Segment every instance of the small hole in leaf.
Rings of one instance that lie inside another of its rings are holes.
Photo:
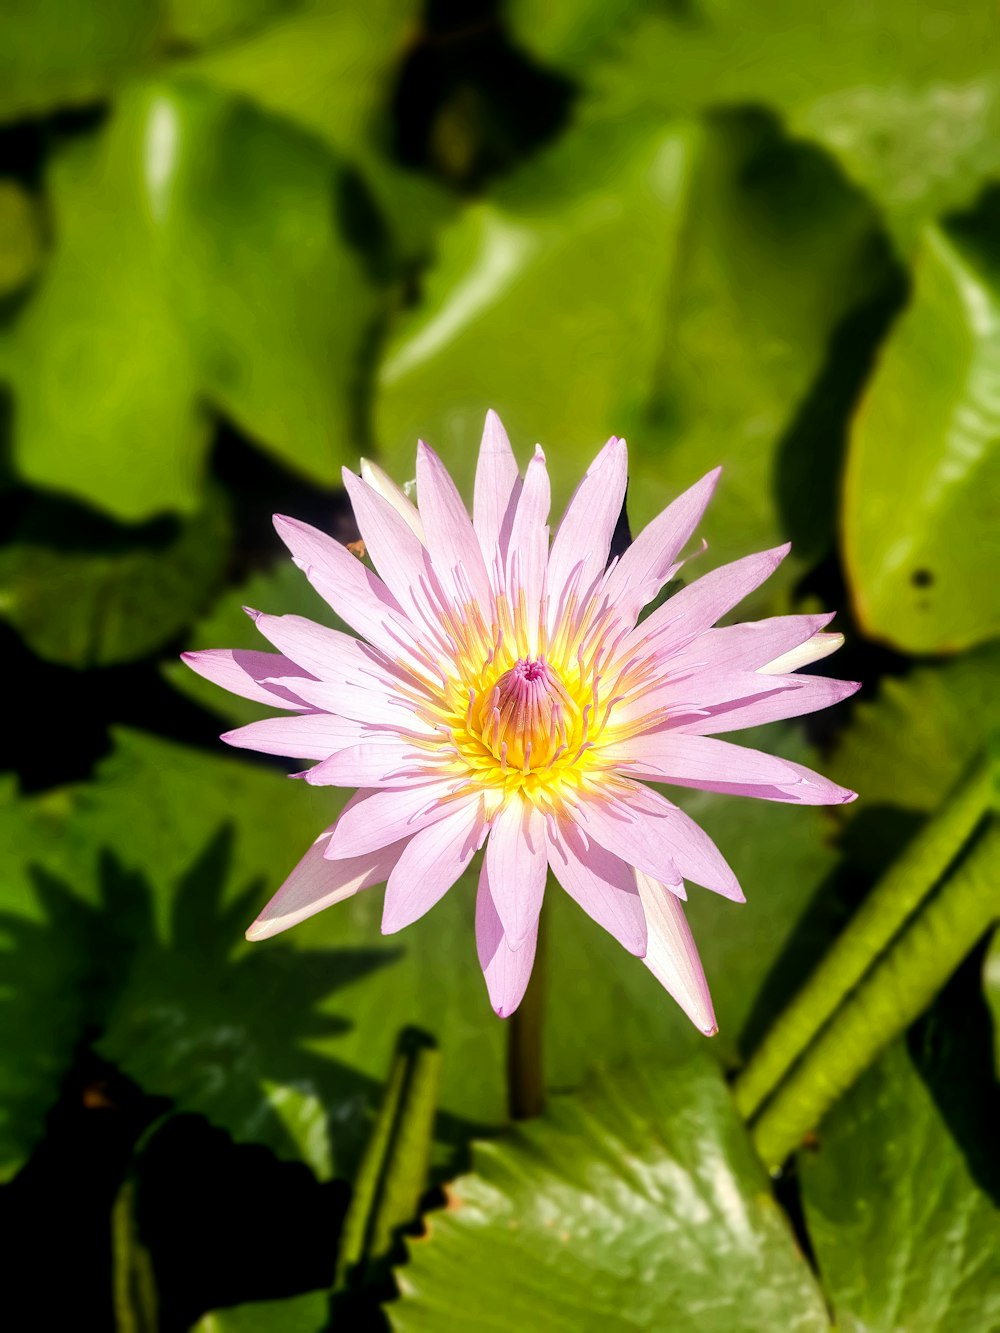
[[[911,575],[911,581],[914,586],[918,588],[926,588],[932,585],[935,577],[932,571],[928,569],[922,568],[914,571]]]

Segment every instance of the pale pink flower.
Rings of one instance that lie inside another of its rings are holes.
[[[682,906],[685,879],[742,902],[737,878],[706,833],[648,782],[804,804],[846,803],[854,794],[799,765],[712,736],[821,709],[853,693],[856,683],[792,674],[840,645],[841,635],[822,633],[830,615],[795,615],[713,629],[716,622],[766,579],[787,553],[787,545],[738,560],[689,583],[640,622],[640,613],[674,575],[718,479],[714,470],[673,502],[609,565],[609,550],[627,487],[626,443],[613,436],[585,473],[549,546],[549,479],[540,447],[521,478],[502,424],[489,413],[478,460],[472,520],[438,455],[420,443],[415,466],[419,511],[383,472],[369,464],[343,476],[375,575],[345,547],[301,521],[276,516],[277,530],[313,586],[359,638],[294,615],[249,614],[278,653],[212,649],[183,655],[191,668],[235,693],[287,711],[224,734],[231,745],[315,761],[305,781],[361,788],[311,848],[246,934],[262,940],[372,885],[386,882],[382,932],[394,933],[426,913],[453,885],[485,842],[476,907],[477,948],[493,1008],[503,1017],[515,1010],[529,982],[547,870],[582,908],[650,969],[703,1032],[717,1030],[710,994]]]

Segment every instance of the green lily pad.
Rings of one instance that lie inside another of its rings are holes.
[[[828,1328],[823,1299],[776,1203],[716,1068],[706,1058],[666,1070],[654,1063],[602,1073],[575,1097],[553,1097],[543,1118],[518,1126],[498,1142],[475,1147],[473,1172],[449,1186],[447,1210],[427,1217],[427,1238],[410,1243],[410,1265],[396,1272],[403,1298],[387,1310],[394,1328],[407,1332],[457,1326],[498,1333],[530,1328],[557,1330],[664,1328],[732,1333],[778,1327],[804,1331]]]
[[[793,0],[769,0],[758,4],[710,0],[696,9],[624,0],[612,5],[578,5],[569,0],[549,7],[542,22],[528,0],[512,0],[510,19],[518,39],[535,54],[583,83],[592,98],[618,114],[635,106],[657,106],[670,113],[752,104],[778,111],[795,137],[813,141],[835,156],[846,173],[879,201],[901,245],[908,250],[923,222],[972,202],[982,183],[996,175],[1000,162],[1000,41],[989,5],[968,6],[960,15],[939,0],[857,0],[805,16]]]
[[[386,85],[417,26],[420,10],[415,0],[380,0],[376,3],[338,3],[328,0],[272,18],[236,40],[204,53],[182,67],[185,71],[219,88],[248,97],[264,109],[289,118],[348,156],[371,137],[387,110]]]
[[[331,147],[339,159],[355,165],[382,216],[380,223],[390,235],[396,251],[407,259],[425,254],[435,231],[452,206],[449,196],[427,177],[397,166],[389,149],[392,139],[389,90],[418,28],[420,16],[416,0],[379,0],[378,4],[328,0],[278,17],[230,42],[202,52],[178,67],[183,76],[247,99],[269,114],[285,119]],[[361,219],[357,225],[370,228],[370,220]]]
[[[819,1149],[799,1156],[805,1215],[826,1290],[833,1303],[838,1328],[846,1330],[909,1328],[931,1331],[995,1327],[1000,1319],[1000,1217],[990,1197],[972,1175],[963,1152],[900,1042],[890,1049],[825,1119]]]
[[[204,402],[231,416],[243,431],[283,462],[322,483],[335,482],[356,422],[356,380],[378,299],[364,264],[337,217],[351,197],[350,176],[317,142],[242,102],[200,86],[166,82],[138,87],[122,97],[106,130],[74,145],[55,161],[49,186],[60,240],[44,278],[0,346],[0,370],[15,392],[13,448],[17,468],[25,479],[84,499],[128,521],[167,510],[193,511],[201,495],[209,428]]]
[[[778,543],[789,527],[775,496],[775,474],[783,448],[811,449],[811,442],[793,439],[799,411],[823,368],[829,339],[841,320],[888,280],[889,266],[870,210],[814,151],[788,143],[761,117],[730,116],[702,126],[635,116],[583,122],[446,229],[420,305],[401,325],[382,364],[375,427],[389,470],[399,479],[410,477],[418,434],[440,449],[468,495],[485,406],[498,409],[523,460],[536,439],[545,446],[553,479],[555,515],[598,446],[613,432],[631,440],[629,510],[634,529],[716,462],[726,464],[723,480],[703,527],[717,561]],[[810,559],[820,553],[833,528],[827,486],[818,515],[798,516]],[[804,484],[782,511],[815,505],[816,489]],[[795,575],[794,560],[760,597],[770,598]]]
[[[995,392],[1000,375],[1000,247],[977,236],[935,229],[927,233],[916,259],[916,284],[912,302],[893,331],[852,430],[843,502],[844,556],[859,620],[870,635],[911,653],[953,651],[984,641],[1000,632],[1000,525],[997,521],[996,496],[1000,491],[1000,409]],[[985,209],[978,220],[985,227],[991,214]]]
[[[987,645],[942,664],[916,666],[903,677],[885,676],[875,698],[858,702],[847,726],[840,733],[826,769],[835,780],[859,790],[859,801],[847,810],[851,817],[870,808],[888,806],[923,814],[935,810],[992,733],[1000,727],[1000,698],[996,689],[1000,672],[1000,645]]]
[[[184,48],[240,42],[251,32],[280,22],[289,9],[297,8],[298,0],[165,0],[170,38]]]
[[[240,1064],[240,1024],[278,1002],[282,974],[298,975],[299,983],[280,997],[294,1028],[329,1024],[314,1011],[346,975],[378,964],[361,955],[339,977],[326,954],[295,971],[280,955],[242,972],[232,955],[250,951],[240,936],[252,916],[261,872],[292,865],[319,825],[330,796],[318,801],[280,776],[127,733],[97,781],[19,801],[11,790],[0,806],[5,862],[0,880],[0,946],[5,987],[0,995],[0,1174],[16,1170],[43,1129],[45,1117],[80,1041],[103,1029],[113,1049],[116,1025],[138,1021],[127,1007],[134,969],[151,969],[144,985],[156,990],[156,1016],[147,1020],[157,1044],[150,1052],[125,1051],[122,1067],[150,1058],[159,1070],[148,1086],[197,1109],[237,1106],[235,1129],[291,1156],[303,1155],[305,1143],[321,1169],[330,1149],[315,1131],[315,1105],[304,1077],[281,1080],[283,1052],[295,1044],[286,1028],[271,1045],[271,1059],[255,1050]],[[249,1093],[243,1067],[256,1054]],[[200,807],[192,829],[183,804]],[[301,1095],[290,1099],[281,1085],[288,1084]]]
[[[246,606],[272,614],[295,614],[350,632],[315,592],[301,571],[289,559],[280,559],[274,568],[254,575],[237,591],[228,588],[210,610],[191,630],[189,648],[196,649],[223,647],[266,651],[270,648],[244,610]],[[197,674],[180,661],[167,661],[162,666],[163,674],[178,691],[223,718],[232,726],[245,724],[260,718],[264,711],[259,703],[232,695]]]
[[[251,1303],[212,1311],[203,1315],[193,1327],[190,1333],[322,1333],[329,1325],[329,1295],[321,1290],[282,1300]]]
[[[5,4],[0,10],[0,122],[45,113],[60,107],[90,103],[102,99],[160,49],[164,35],[163,8],[159,0],[118,0],[112,5],[103,0],[32,0],[28,3]]]
[[[131,534],[106,524],[96,524],[73,508],[38,502],[33,519],[0,554],[0,616],[15,627],[38,657],[79,668],[133,661],[148,656],[177,635],[199,613],[220,587],[231,543],[227,507],[217,500],[191,519],[156,525],[164,530],[130,541]],[[45,544],[46,535],[58,540],[58,546]]]
[[[0,299],[4,299],[25,286],[34,278],[44,262],[45,241],[40,211],[34,197],[16,181],[0,178]]]

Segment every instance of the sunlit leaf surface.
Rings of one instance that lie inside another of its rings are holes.
[[[313,1292],[283,1300],[257,1302],[208,1312],[193,1327],[190,1333],[321,1333],[328,1327],[329,1299],[325,1292]]]
[[[389,1311],[394,1329],[435,1331],[450,1321],[492,1333],[539,1327],[551,1330],[663,1328],[692,1330],[826,1329],[828,1325],[821,1295],[779,1211],[717,1072],[706,1058],[667,1071],[651,1066],[604,1072],[575,1097],[553,1097],[543,1118],[518,1128],[496,1143],[476,1146],[473,1171],[450,1186],[446,1210],[428,1216],[426,1238],[410,1243],[410,1264],[396,1274],[404,1295]]]
[[[376,427],[393,472],[409,477],[418,434],[442,450],[468,491],[485,403],[499,410],[523,458],[538,439],[550,454],[557,513],[584,465],[609,434],[627,435],[631,444],[629,511],[635,529],[716,462],[725,465],[724,479],[702,528],[715,562],[795,536],[805,555],[820,555],[832,533],[829,483],[839,456],[836,403],[826,403],[822,423],[813,426],[808,403],[839,321],[882,291],[892,276],[870,212],[815,152],[785,142],[763,118],[730,116],[704,126],[635,115],[584,124],[447,229],[420,308],[402,324],[383,365]],[[826,453],[808,474],[783,457],[816,430]],[[773,598],[782,576],[763,594]]]
[[[694,8],[624,0],[612,5],[561,3],[551,6],[541,22],[529,0],[513,0],[512,18],[520,40],[539,55],[578,77],[599,101],[616,108],[653,104],[670,113],[725,106],[763,105],[780,112],[795,135],[818,143],[837,158],[847,173],[877,199],[903,248],[909,248],[922,221],[972,202],[980,185],[1000,168],[997,128],[1000,123],[1000,35],[991,6],[973,2],[959,13],[939,0],[883,0],[876,4],[861,0],[806,12],[792,0],[711,0]]]
[[[250,437],[291,466],[321,482],[335,482],[356,414],[354,394],[363,347],[377,308],[374,289],[341,218],[350,203],[351,181],[316,142],[232,99],[193,85],[162,82],[134,90],[120,101],[107,130],[73,144],[54,165],[49,189],[63,240],[35,294],[0,347],[0,373],[8,377],[15,393],[14,446],[18,469],[32,482],[70,492],[126,520],[137,520],[167,509],[192,510],[201,491],[209,433],[206,403],[232,417]]]
[[[968,221],[963,231],[929,230],[916,261],[916,283],[911,303],[893,330],[853,427],[845,481],[844,556],[861,625],[871,634],[909,652],[953,651],[985,640],[1000,631],[1000,288],[1000,247],[996,246],[994,209]]]

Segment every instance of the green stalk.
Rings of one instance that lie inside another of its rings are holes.
[[[546,911],[542,908],[533,971],[523,1000],[507,1023],[507,1079],[509,1112],[512,1119],[527,1119],[540,1115],[544,1106],[543,1032],[546,960]]]
[[[799,1145],[804,1135],[819,1124],[828,1108],[924,1009],[987,929],[1000,917],[1000,821],[994,817],[955,870],[894,946],[844,1004],[775,1095],[752,1128],[752,1139],[763,1162],[774,1172]]]
[[[157,1293],[151,1257],[139,1238],[135,1215],[135,1183],[130,1177],[121,1187],[114,1203],[111,1216],[112,1254],[112,1290],[114,1327],[117,1333],[155,1333],[159,1326]]]
[[[734,1084],[733,1093],[738,1110],[746,1120],[754,1115],[778,1086],[784,1076],[944,874],[994,800],[996,779],[993,765],[988,758],[977,761],[952,792],[946,802],[886,872],[791,1003],[779,1017]]]
[[[406,1029],[400,1036],[384,1098],[358,1172],[341,1239],[336,1285],[338,1291],[363,1282],[366,1268],[389,1253],[397,1229],[413,1220],[418,1214],[420,1197],[426,1187],[442,1054],[430,1039],[416,1029]]]

